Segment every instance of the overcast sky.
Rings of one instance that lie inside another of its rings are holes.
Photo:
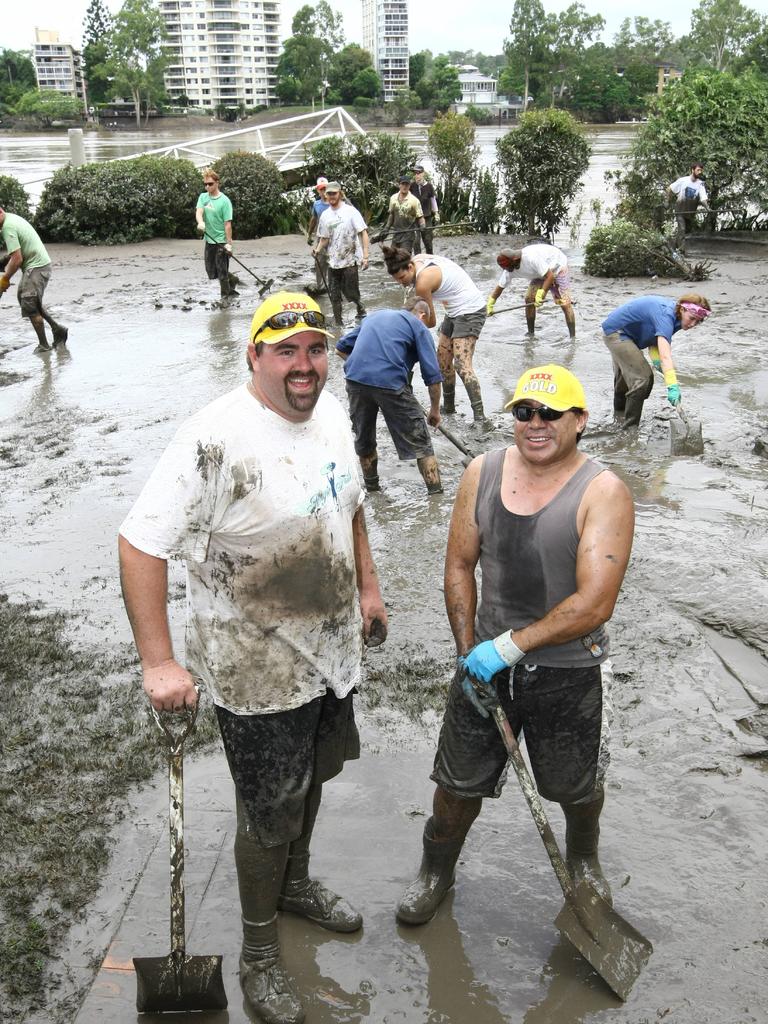
[[[486,0],[477,7],[479,18],[465,0],[419,0],[410,4],[410,48],[412,52],[430,48],[434,54],[457,49],[471,49],[489,54],[502,53],[513,4],[511,0]],[[0,33],[0,47],[28,50],[33,41],[35,27],[57,30],[63,40],[80,46],[83,20],[89,0],[35,0],[27,4],[7,3],[3,27]],[[589,13],[601,13],[606,21],[605,41],[610,42],[623,18],[641,15],[670,22],[675,36],[689,32],[691,11],[698,5],[698,0],[680,0],[672,4],[663,0],[581,0]],[[343,14],[347,42],[361,42],[362,0],[330,0],[332,7]],[[302,0],[284,0],[282,7],[282,32],[284,37],[290,34],[292,16],[302,4]],[[543,0],[546,11],[558,11],[568,6],[571,0]],[[768,0],[743,0],[748,7],[768,15]],[[114,11],[121,7],[122,0],[106,0],[107,6]]]

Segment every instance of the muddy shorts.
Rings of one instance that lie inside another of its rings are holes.
[[[550,291],[556,304],[561,305],[572,303],[570,274],[566,268],[556,275]],[[530,281],[530,289],[534,292],[543,285],[543,278],[536,278]]]
[[[233,780],[259,843],[267,848],[297,839],[302,833],[305,799],[311,784],[319,785],[340,774],[345,761],[358,758],[361,749],[354,716],[352,692],[340,700],[329,689],[326,694],[296,709],[264,715],[237,715],[217,706],[216,711],[226,754]]]
[[[453,318],[446,315],[439,328],[439,333],[450,339],[459,338],[478,338],[487,316],[484,308],[472,313],[461,314]]]
[[[28,318],[41,313],[43,296],[51,275],[51,264],[45,266],[34,268],[24,271],[18,289],[17,295],[22,317]]]
[[[230,257],[223,244],[210,243],[205,241],[204,257],[205,267],[208,278],[211,280],[217,279],[221,281],[227,279],[229,270],[229,261]]]
[[[589,796],[602,785],[609,762],[611,666],[608,660],[599,665],[582,668],[555,668],[531,665],[515,665],[511,695],[508,671],[495,676],[499,698],[516,736],[522,732],[538,791],[544,798],[561,803],[573,803]],[[460,797],[498,797],[507,779],[507,754],[493,718],[483,718],[470,703],[461,689],[461,675],[457,673],[450,690],[431,777],[439,786]]]
[[[349,402],[350,413],[355,439],[355,450],[359,457],[371,455],[376,448],[376,426],[378,411],[382,413],[400,460],[411,460],[433,455],[433,448],[424,414],[409,385],[397,391],[375,387],[348,380],[346,384]]]

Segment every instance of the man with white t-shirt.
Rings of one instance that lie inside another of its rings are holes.
[[[324,249],[328,248],[328,289],[336,325],[343,326],[342,309],[342,297],[355,304],[358,318],[362,319],[366,314],[360,295],[358,265],[364,270],[368,267],[369,238],[365,222],[357,209],[349,203],[344,201],[344,195],[338,182],[333,181],[326,184],[325,195],[329,208],[322,213],[318,224],[316,245],[312,252],[319,257]]]
[[[497,257],[497,263],[502,269],[498,283],[488,297],[486,309],[488,315],[493,316],[495,303],[514,275],[518,275],[529,282],[525,297],[528,333],[532,335],[535,329],[536,310],[541,306],[550,290],[556,304],[562,308],[571,339],[575,338],[575,316],[573,308],[567,258],[561,250],[554,246],[544,243],[532,243],[517,250],[503,249]]]
[[[703,179],[704,170],[702,164],[695,161],[691,166],[690,174],[679,178],[670,184],[668,191],[675,205],[676,231],[674,239],[674,245],[679,251],[684,252],[686,235],[690,232],[694,224],[696,211],[700,204],[705,211],[709,213],[708,196]]]
[[[179,712],[197,704],[196,680],[203,682],[212,695],[237,798],[235,853],[243,926],[240,978],[247,1002],[260,1019],[271,1024],[299,1024],[305,1013],[281,963],[276,924],[277,910],[299,914],[332,931],[351,932],[360,929],[363,918],[346,901],[309,876],[309,845],[324,783],[339,773],[345,760],[360,755],[351,695],[360,678],[363,638],[385,638],[387,618],[367,537],[356,460],[347,412],[324,388],[328,370],[325,319],[316,302],[304,294],[282,292],[265,299],[253,318],[247,352],[249,381],[208,405],[181,425],[121,528],[119,541],[123,594],[141,660],[146,694],[157,711]],[[185,668],[174,658],[167,619],[167,560],[173,556],[186,559],[188,612]]]

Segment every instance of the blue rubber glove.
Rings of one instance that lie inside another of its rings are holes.
[[[473,681],[463,668],[459,669],[463,676],[461,684],[464,695],[482,717],[489,718],[490,706],[498,702],[498,694],[493,684],[485,684],[477,680]]]
[[[668,401],[674,406],[681,404],[681,392],[678,384],[667,386],[667,393]]]
[[[481,682],[489,683],[497,673],[509,667],[509,663],[501,657],[492,639],[478,644],[469,651],[467,655],[459,659],[459,663],[468,673]]]

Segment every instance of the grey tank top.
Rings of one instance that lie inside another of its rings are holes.
[[[476,500],[475,516],[479,532],[482,581],[476,624],[476,642],[492,638],[507,630],[520,629],[538,620],[576,590],[576,559],[579,537],[576,524],[578,507],[589,483],[607,467],[589,458],[545,507],[532,515],[520,515],[507,510],[501,500],[500,488],[506,448],[487,453],[483,461]],[[536,649],[523,661],[550,667],[581,667],[600,664],[608,655],[608,637],[601,625],[586,638]]]

